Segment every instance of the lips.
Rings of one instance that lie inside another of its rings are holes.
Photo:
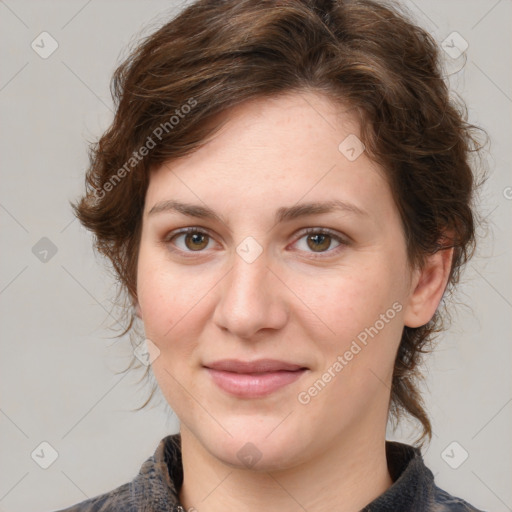
[[[247,374],[252,373],[261,373],[283,371],[295,371],[305,368],[302,366],[277,360],[269,359],[262,359],[252,362],[248,362],[232,359],[228,359],[206,364],[205,366],[211,369],[222,371]]]
[[[263,359],[250,362],[230,359],[212,362],[204,365],[214,383],[225,392],[240,398],[260,398],[271,394],[290,384],[298,379],[307,371],[306,367],[292,363],[270,359]]]

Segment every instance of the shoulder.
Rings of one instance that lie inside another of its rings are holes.
[[[432,471],[426,466],[419,448],[406,444],[394,441],[386,441],[386,451],[389,471],[393,481],[393,485],[365,509],[369,512],[392,511],[444,512],[484,512],[458,497],[454,496],[437,486]]]
[[[93,497],[69,507],[54,512],[118,512],[169,511],[180,510],[177,490],[181,487],[183,472],[181,463],[180,442],[179,434],[168,436],[161,440],[154,454],[143,463],[137,476],[131,481],[103,494]]]
[[[134,504],[131,495],[130,484],[126,483],[111,491],[86,500],[67,508],[56,511],[57,512],[114,512],[118,511],[135,512]]]
[[[431,509],[432,512],[486,512],[478,509],[462,499],[454,496],[434,485],[434,503]]]

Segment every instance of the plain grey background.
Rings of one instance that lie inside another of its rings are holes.
[[[130,360],[129,340],[114,341],[109,314],[114,296],[113,281],[91,249],[91,238],[73,218],[68,202],[81,194],[87,162],[87,143],[100,135],[112,118],[109,80],[130,42],[151,32],[184,5],[169,1],[52,1],[0,0],[1,67],[0,86],[1,129],[0,144],[1,178],[0,201],[1,244],[0,286],[1,342],[0,374],[2,393],[0,412],[0,511],[56,510],[110,490],[134,478],[144,460],[152,454],[161,438],[178,430],[177,420],[163,400],[155,407],[134,413],[130,410],[142,404],[149,388],[136,382],[142,374],[115,374]],[[492,174],[481,194],[480,209],[488,224],[487,235],[464,276],[458,298],[465,306],[458,307],[451,330],[441,338],[437,350],[428,360],[425,397],[434,427],[433,441],[423,455],[439,486],[487,511],[512,511],[511,473],[512,423],[511,348],[511,236],[512,180],[510,169],[512,83],[511,60],[511,0],[406,0],[402,2],[436,39],[468,43],[464,58],[445,55],[451,84],[469,105],[470,120],[486,128],[492,140],[487,160]],[[413,433],[408,426],[387,437],[407,442]],[[46,470],[39,466],[54,452],[41,442],[49,443],[58,457]],[[59,47],[47,57],[54,44]]]

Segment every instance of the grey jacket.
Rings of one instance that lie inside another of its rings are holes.
[[[137,476],[131,481],[111,491],[57,512],[190,512],[180,505],[178,494],[183,480],[183,471],[181,457],[180,434],[168,436],[161,440],[154,454],[144,462]],[[386,441],[386,450],[388,465],[393,485],[365,507],[361,512],[482,512],[461,499],[452,496],[435,485],[433,474],[425,465],[418,448],[397,442]]]

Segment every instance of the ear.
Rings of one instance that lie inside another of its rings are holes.
[[[414,270],[411,282],[411,293],[407,304],[405,308],[404,319],[404,324],[409,327],[419,327],[428,323],[434,315],[446,288],[451,268],[453,256],[453,248],[439,250],[427,258],[422,268]]]

